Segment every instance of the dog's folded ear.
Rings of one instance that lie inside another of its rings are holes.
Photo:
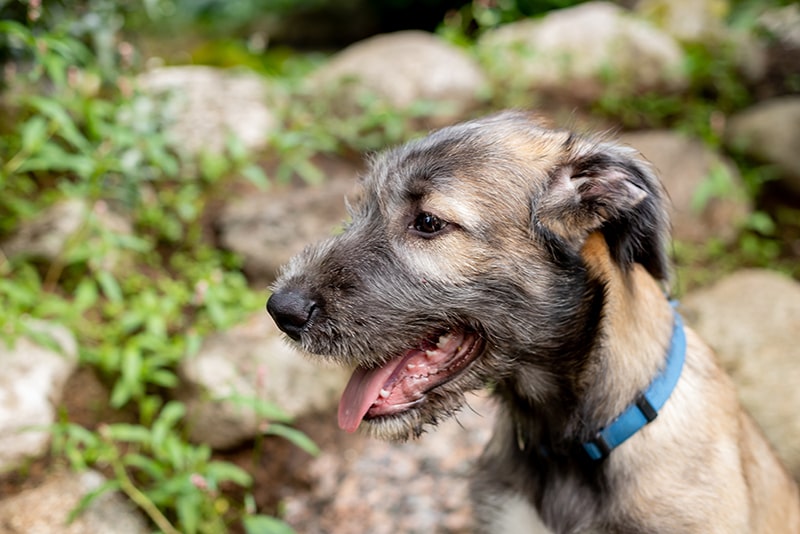
[[[572,156],[552,170],[543,191],[534,196],[532,212],[534,231],[545,238],[557,241],[559,245],[578,251],[590,233],[601,232],[606,240],[613,259],[625,270],[635,263],[641,263],[656,279],[664,280],[668,278],[669,264],[666,253],[667,243],[670,228],[664,189],[649,165],[638,158],[634,150],[607,143],[600,143],[582,147],[582,153]]]

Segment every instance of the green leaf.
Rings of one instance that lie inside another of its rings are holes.
[[[279,519],[263,515],[251,515],[243,518],[243,522],[246,534],[295,534],[295,531],[288,525]]]
[[[314,185],[321,184],[324,180],[324,175],[320,169],[309,159],[303,159],[295,163],[294,169],[300,176],[304,180],[308,183]]]
[[[107,270],[101,270],[96,273],[97,280],[104,294],[111,302],[118,303],[123,302],[123,294],[118,282],[112,273]]]
[[[22,125],[21,132],[21,149],[32,154],[39,150],[46,140],[48,136],[47,127],[47,122],[43,116],[35,116]]]
[[[94,280],[90,278],[82,279],[75,290],[74,301],[74,305],[78,313],[81,314],[89,308],[95,305],[98,299],[99,294]]]
[[[72,172],[82,178],[87,179],[91,177],[96,167],[95,161],[91,157],[83,155],[72,154],[65,151],[60,147],[51,143],[42,146],[37,156],[29,158],[22,163],[18,169],[20,173],[39,171],[61,171]]]
[[[183,534],[192,534],[196,533],[201,519],[199,511],[203,509],[202,502],[202,496],[197,492],[187,494],[179,495],[176,500],[176,509],[180,524],[180,529]]]
[[[124,423],[116,423],[107,426],[110,437],[117,441],[122,441],[132,443],[146,444],[150,442],[150,430],[142,426]]]
[[[122,380],[118,380],[115,384],[110,397],[109,404],[114,408],[119,408],[126,404],[131,398],[133,393],[127,384]]]
[[[280,436],[286,439],[295,445],[313,456],[318,455],[320,451],[319,447],[304,433],[294,428],[278,423],[270,423],[267,427],[265,434]]]
[[[248,472],[229,462],[214,461],[209,463],[206,467],[205,473],[209,479],[213,480],[217,483],[227,481],[231,481],[243,487],[250,487],[252,483],[252,478]]]
[[[154,481],[161,481],[167,478],[169,471],[165,466],[152,458],[138,453],[126,453],[122,459],[123,463],[128,467],[139,469],[146,474]]]
[[[71,523],[99,497],[109,491],[117,491],[120,487],[118,480],[108,480],[93,490],[85,494],[79,501],[75,508],[71,510],[67,518],[67,524]]]
[[[152,442],[154,448],[161,448],[164,444],[169,432],[184,416],[186,412],[185,406],[181,402],[175,401],[169,401],[161,411],[158,417],[152,426]]]
[[[166,388],[173,388],[178,385],[179,381],[175,373],[165,369],[157,369],[147,375],[148,382]]]
[[[123,381],[128,384],[132,391],[138,391],[141,387],[141,380],[143,364],[143,359],[140,347],[130,343],[123,349],[122,358],[122,365],[121,369]]]
[[[204,178],[212,182],[217,180],[230,170],[230,164],[225,156],[211,152],[203,152],[200,156],[200,170]]]
[[[267,189],[270,185],[268,176],[260,166],[254,164],[244,167],[241,171],[242,175],[249,181],[261,189]]]
[[[172,427],[186,415],[186,409],[184,404],[178,401],[169,401],[162,410],[157,421],[162,424]]]
[[[749,215],[746,225],[748,228],[761,234],[767,236],[773,236],[776,231],[776,225],[775,223],[768,213],[761,211],[756,211]]]
[[[242,395],[237,393],[226,396],[220,397],[216,400],[223,401],[227,401],[241,407],[253,410],[257,413],[259,417],[272,421],[291,422],[291,417],[284,410],[274,403],[265,400],[253,395]]]
[[[58,128],[58,134],[75,148],[84,153],[91,153],[92,146],[80,131],[66,109],[60,105],[60,103],[52,99],[38,96],[33,96],[28,99],[30,104],[42,114],[54,122]]]

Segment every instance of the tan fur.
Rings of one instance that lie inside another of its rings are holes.
[[[712,515],[712,530],[705,526],[696,532],[800,533],[800,513],[798,489],[750,418],[739,406],[732,383],[722,370],[711,350],[687,327],[687,353],[685,367],[676,390],[654,424],[649,425],[619,448],[608,460],[626,476],[627,502],[635,512],[667,532],[675,524],[674,510],[683,510],[687,517]],[[672,312],[656,282],[637,265],[629,276],[623,275],[610,259],[603,238],[594,233],[587,241],[583,251],[587,263],[608,281],[609,313],[604,329],[611,344],[609,352],[616,360],[608,363],[617,369],[602,376],[618,377],[604,386],[610,391],[625,391],[626,398],[644,388],[656,372],[670,337]],[[699,469],[698,461],[715,476],[696,485],[692,479]],[[618,413],[623,407],[615,406],[610,413]],[[683,466],[677,473],[675,465]]]

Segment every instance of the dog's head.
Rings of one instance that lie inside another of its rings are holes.
[[[352,432],[365,420],[376,435],[403,439],[457,410],[464,401],[463,393],[494,383],[514,384],[525,377],[525,397],[537,403],[574,388],[588,362],[585,355],[595,341],[604,299],[604,280],[588,267],[584,247],[591,235],[602,236],[609,261],[623,273],[639,263],[660,281],[667,277],[668,263],[664,252],[668,227],[663,190],[648,166],[632,150],[609,142],[544,128],[528,114],[508,112],[444,129],[375,158],[364,180],[361,195],[350,209],[352,219],[341,234],[306,249],[289,263],[276,283],[267,308],[280,327],[307,352],[328,356],[355,369],[338,408],[340,426]]]

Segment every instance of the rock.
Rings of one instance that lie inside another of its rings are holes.
[[[479,97],[487,88],[487,79],[479,65],[463,51],[432,34],[420,31],[403,31],[380,35],[355,43],[339,53],[312,75],[308,82],[314,93],[327,93],[337,104],[331,109],[342,108],[359,114],[360,101],[371,96],[376,96],[396,109],[406,110],[414,103],[422,100],[434,104],[429,120],[432,125],[442,125],[464,117],[479,104]]]
[[[18,338],[11,348],[0,342],[0,440],[0,472],[8,471],[17,467],[28,458],[40,456],[47,452],[50,436],[47,431],[30,429],[34,427],[44,427],[55,423],[55,407],[60,401],[64,384],[77,365],[77,347],[73,335],[60,325],[30,320],[26,326],[38,336],[46,336],[60,348],[60,352],[39,343],[30,336]]]
[[[356,167],[339,160],[328,160],[323,164],[328,178],[321,185],[297,187],[274,185],[270,190],[255,192],[245,197],[231,201],[224,207],[215,223],[221,246],[239,254],[244,260],[244,270],[252,282],[265,285],[273,281],[280,267],[308,244],[330,235],[346,219],[345,197],[354,191],[358,171]]]
[[[72,522],[68,523],[69,515],[78,505],[81,498],[100,487],[106,480],[99,472],[87,471],[82,473],[59,473],[52,475],[41,485],[0,501],[0,526],[5,534],[109,534],[146,534],[150,531],[146,523],[131,504],[118,493],[108,492],[95,499],[87,509]]]
[[[794,3],[780,8],[774,7],[765,9],[757,18],[753,33],[760,38],[765,49],[765,72],[761,81],[751,89],[756,101],[764,100],[783,95],[797,94],[797,77],[800,70],[800,5]]]
[[[426,534],[434,532],[447,532],[451,534],[466,534],[473,531],[468,487],[471,470],[490,436],[495,412],[493,402],[482,394],[468,396],[469,406],[464,408],[455,419],[448,420],[418,439],[403,443],[384,442],[372,439],[363,439],[344,448],[324,447],[320,455],[312,460],[309,469],[311,493],[306,492],[288,495],[284,501],[285,519],[296,531],[308,534],[344,534],[353,532]]]
[[[699,140],[691,139],[671,131],[654,130],[627,133],[620,136],[620,141],[637,149],[652,163],[668,191],[672,208],[673,237],[688,242],[702,244],[713,238],[717,238],[729,243],[738,235],[739,227],[751,210],[738,170],[733,163],[706,146]]]
[[[619,97],[650,91],[677,91],[687,86],[688,80],[683,68],[684,54],[675,39],[614,4],[606,2],[590,2],[574,7],[550,12],[540,19],[529,19],[505,25],[486,33],[478,42],[478,50],[484,66],[496,83],[535,91],[567,101],[591,102],[610,90]]]
[[[700,45],[721,62],[732,61],[747,80],[755,82],[762,78],[766,69],[766,51],[761,41],[751,32],[733,27],[727,23],[731,3],[726,0],[641,0],[635,4],[634,11],[663,31],[682,42]]]
[[[179,372],[188,388],[182,395],[187,406],[190,438],[196,442],[206,443],[217,449],[226,449],[258,436],[263,430],[267,420],[256,412],[252,406],[260,402],[274,404],[294,419],[336,405],[350,374],[341,368],[322,369],[319,363],[305,358],[290,347],[265,311],[255,315],[247,322],[222,333],[215,334],[206,339],[198,355],[182,360]]]
[[[691,293],[682,300],[681,310],[688,322],[716,352],[737,386],[742,403],[759,423],[796,478],[800,481],[800,388],[800,345],[797,340],[800,329],[800,283],[775,272],[764,270],[743,270],[727,277],[711,287]]]
[[[800,48],[800,5],[793,3],[780,8],[774,8],[768,9],[759,15],[758,20],[759,25],[771,34],[771,36],[783,43],[796,49]]]
[[[97,201],[91,207],[84,199],[68,198],[54,204],[30,220],[24,222],[0,247],[5,255],[9,257],[21,256],[38,258],[52,263],[63,256],[69,246],[83,245],[93,250],[89,261],[95,263],[97,268],[113,270],[117,268],[121,259],[118,251],[114,251],[102,243],[102,232],[107,230],[120,234],[132,234],[131,222],[109,209],[105,201]]]
[[[717,42],[726,31],[725,19],[729,10],[729,2],[725,0],[640,0],[635,7],[635,11],[668,33],[681,41],[702,43]]]
[[[152,94],[169,97],[165,110],[169,124],[168,131],[178,146],[193,154],[205,151],[223,153],[228,135],[235,135],[247,149],[256,150],[266,147],[269,133],[276,125],[276,120],[268,105],[269,88],[264,78],[246,71],[233,71],[203,66],[178,66],[157,68],[141,75],[138,79],[139,87]]]
[[[727,146],[776,167],[783,178],[783,185],[800,196],[800,96],[787,96],[762,102],[731,117],[725,132],[725,141]]]

